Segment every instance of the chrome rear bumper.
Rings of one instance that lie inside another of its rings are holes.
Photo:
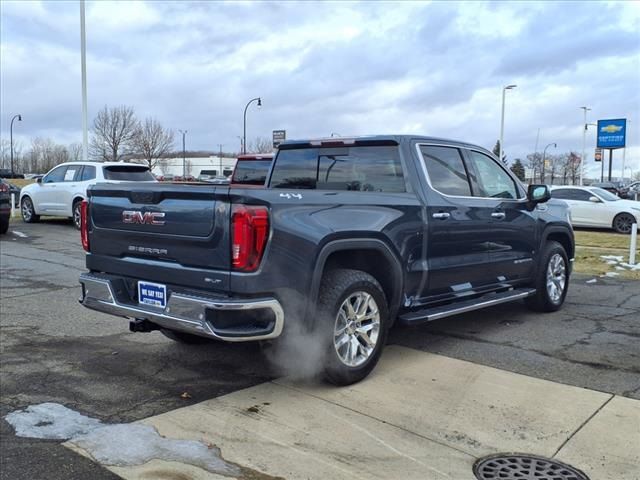
[[[79,280],[82,286],[82,295],[79,300],[82,305],[90,309],[118,316],[136,319],[145,319],[163,328],[185,332],[230,342],[237,342],[272,339],[281,335],[284,324],[284,312],[279,302],[275,299],[249,299],[245,300],[223,299],[214,300],[207,298],[176,293],[172,293],[167,300],[167,306],[163,308],[128,303],[118,299],[112,281],[89,273],[83,273]],[[214,327],[207,319],[207,310],[222,311],[250,311],[271,310],[274,319],[273,326],[267,331],[256,334],[250,331],[245,334],[236,332],[232,335],[227,335],[218,331]]]

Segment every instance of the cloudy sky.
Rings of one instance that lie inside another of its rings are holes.
[[[557,141],[557,153],[582,150],[582,106],[590,106],[589,120],[626,117],[631,120],[626,164],[640,171],[640,2],[525,2],[521,3],[439,2],[186,2],[88,1],[86,7],[89,120],[105,105],[133,105],[139,117],[152,116],[174,130],[187,129],[187,148],[216,150],[221,142],[227,151],[238,151],[244,105],[253,97],[263,97],[263,109],[249,108],[247,138],[270,137],[272,129],[286,129],[288,138],[385,133],[413,133],[461,139],[492,148],[499,135],[502,86],[516,83],[518,88],[507,93],[504,149],[510,160],[534,151],[539,128],[538,149]],[[7,139],[11,115],[21,112],[24,121],[14,126],[14,137],[27,146],[31,137],[45,136],[62,143],[81,141],[81,88],[78,1],[0,1],[1,132]],[[592,173],[600,169],[592,163],[595,129],[587,135],[588,160]],[[614,172],[620,169],[621,151],[614,152]]]

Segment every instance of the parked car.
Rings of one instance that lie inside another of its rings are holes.
[[[433,138],[400,135],[284,142],[271,166],[267,188],[226,188],[206,184],[96,185],[89,190],[81,233],[88,272],[81,275],[81,303],[88,308],[131,319],[130,330],[140,332],[159,330],[173,340],[192,344],[208,338],[232,342],[284,339],[315,346],[318,365],[331,383],[351,384],[365,377],[376,365],[393,322],[414,325],[522,298],[536,311],[559,310],[567,292],[574,250],[574,239],[566,203],[552,200],[546,185],[531,185],[528,189],[487,150],[470,144]]]
[[[11,209],[11,205],[10,188],[8,183],[4,179],[0,178],[0,234],[4,234],[8,231],[10,219]]]
[[[80,207],[81,201],[87,198],[87,188],[99,182],[107,182],[111,183],[127,181],[145,183],[156,181],[147,166],[139,164],[116,162],[70,162],[58,165],[35,183],[22,188],[20,198],[20,207],[23,220],[28,223],[37,222],[42,215],[71,217],[79,230],[80,226]]]
[[[551,189],[552,198],[564,200],[569,206],[571,210],[571,222],[573,226],[582,227],[608,228],[620,233],[630,234],[633,223],[640,223],[640,206],[637,202],[622,199],[606,190],[596,187],[558,186]]]
[[[231,187],[238,187],[240,186],[249,188],[264,187],[268,173],[272,163],[274,154],[248,154],[239,156],[230,182]]]
[[[631,200],[640,200],[640,181],[636,181],[627,185],[627,198]]]
[[[8,182],[6,182],[9,188],[9,191],[10,195],[13,195],[14,201],[14,207],[19,209],[19,205],[21,188],[17,186],[12,183],[7,181]]]
[[[8,179],[9,178],[21,179],[25,178],[24,174],[16,173],[12,173],[10,169],[0,169],[0,178]]]
[[[625,190],[621,183],[613,182],[598,182],[590,185],[592,187],[600,188],[605,190],[615,195],[620,197],[621,192]]]

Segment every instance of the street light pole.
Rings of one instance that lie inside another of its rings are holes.
[[[246,154],[246,118],[247,110],[249,106],[252,102],[257,101],[257,107],[261,107],[261,97],[257,97],[252,99],[246,104],[244,111],[243,124],[243,143],[242,147],[243,151],[243,154]]]
[[[583,169],[585,164],[586,148],[586,143],[587,121],[587,112],[591,110],[591,109],[585,106],[580,107],[584,112],[583,133],[582,150],[582,154],[580,166],[579,171],[579,185],[582,186],[583,184]]]
[[[88,128],[87,105],[87,85],[86,62],[86,41],[85,18],[85,0],[80,0],[80,16],[81,38],[81,67],[82,89],[82,127],[83,141],[82,145],[83,149],[83,154],[82,161],[88,161]]]
[[[551,143],[547,145],[546,145],[543,151],[542,162],[542,164],[541,183],[544,183],[545,171],[545,163],[546,151],[549,146],[554,146],[552,147],[557,148],[557,144],[555,143]]]
[[[183,173],[182,177],[184,182],[186,175],[186,159],[185,140],[185,136],[187,132],[187,130],[179,130],[179,131],[182,135],[183,155]]]
[[[503,88],[502,95],[502,111],[501,118],[500,137],[499,141],[500,145],[499,152],[499,159],[502,163],[503,155],[503,143],[504,127],[505,107],[505,103],[506,91],[517,87],[517,85],[511,84],[513,85],[508,85]]]
[[[12,178],[14,175],[14,171],[13,150],[13,137],[12,133],[13,123],[16,118],[18,118],[18,121],[22,121],[21,114],[17,114],[12,117],[10,127],[10,163]]]

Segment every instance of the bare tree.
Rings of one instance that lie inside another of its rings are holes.
[[[526,156],[528,164],[528,166],[532,171],[533,181],[535,184],[536,176],[542,177],[542,154],[536,152],[536,153],[529,154]],[[545,180],[540,177],[540,181],[542,182]]]
[[[258,137],[252,142],[248,142],[247,147],[247,152],[252,153],[273,153],[273,147],[272,140],[268,138],[264,137]]]
[[[174,136],[174,131],[166,129],[156,120],[152,118],[146,118],[143,124],[137,130],[133,142],[133,146],[136,154],[140,154],[152,170],[158,164],[160,159],[169,153],[173,150]]]
[[[139,129],[139,123],[132,107],[121,105],[122,106],[109,108],[106,106],[98,113],[93,122],[91,144],[91,151],[93,156],[104,161],[119,161],[123,156],[133,151],[134,140]]]
[[[82,158],[82,154],[83,148],[81,143],[74,142],[74,143],[69,144],[68,148],[67,149],[68,151],[69,161],[73,161],[88,160]]]

